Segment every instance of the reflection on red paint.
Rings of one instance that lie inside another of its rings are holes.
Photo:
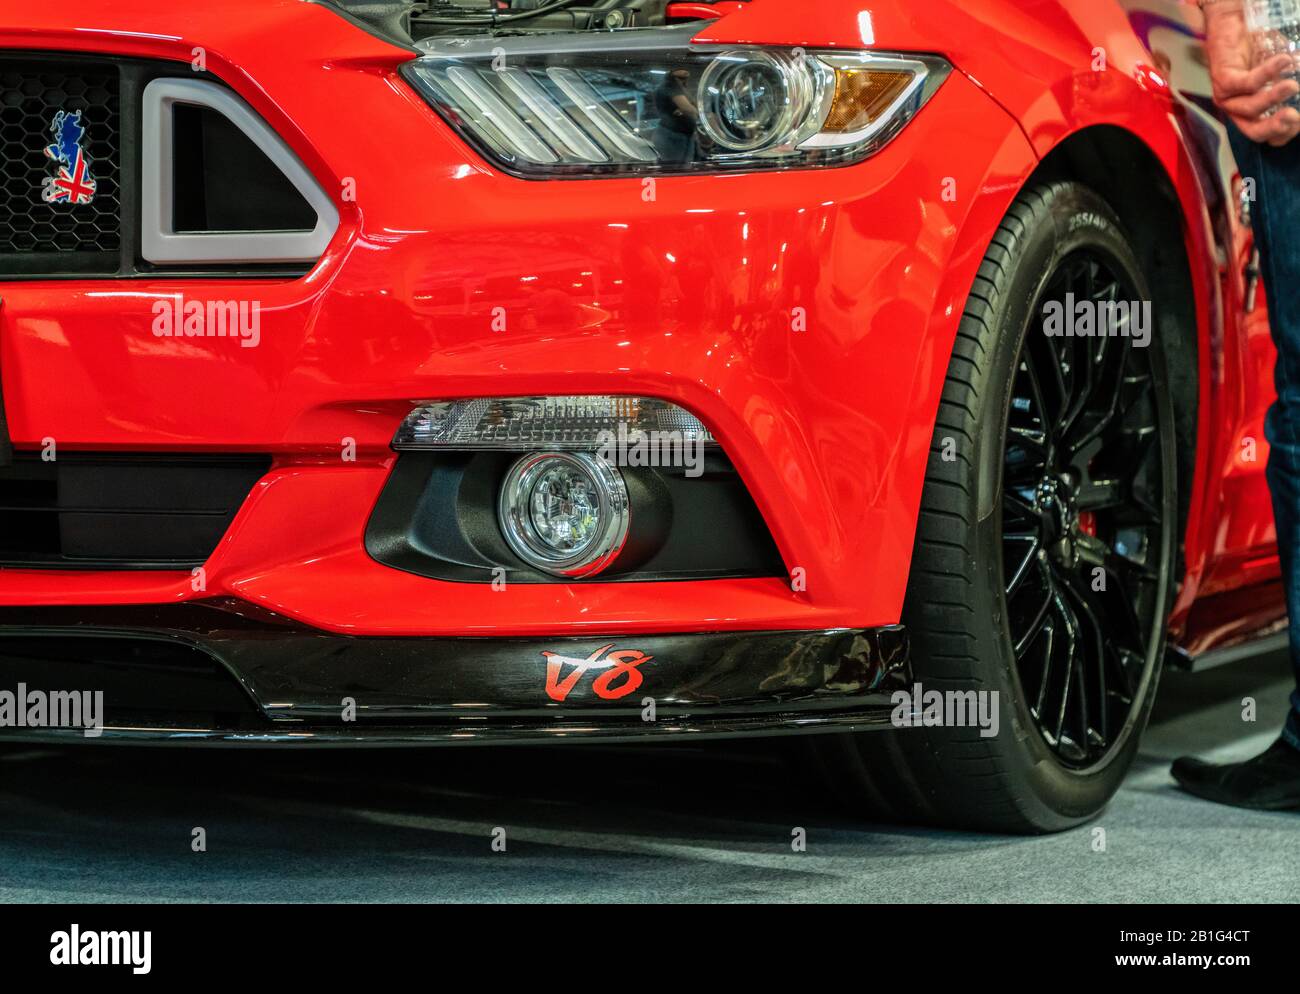
[[[592,689],[597,696],[606,700],[619,699],[635,691],[644,680],[639,667],[655,658],[636,650],[623,650],[612,652],[614,642],[601,647],[584,659],[566,656],[548,651],[541,653],[547,659],[546,684],[546,695],[556,702],[564,702],[584,675],[593,668],[606,667],[605,671],[593,680]],[[569,673],[561,679],[565,666],[572,667]]]

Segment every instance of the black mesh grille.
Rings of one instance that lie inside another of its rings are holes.
[[[160,271],[183,276],[222,276],[232,274],[293,278],[310,268],[299,264],[255,264],[153,265],[141,255],[140,210],[141,155],[157,150],[142,149],[142,92],[153,79],[195,77],[188,63],[54,52],[0,51],[0,280],[74,278],[86,275],[132,277]],[[80,112],[85,133],[83,144],[97,188],[91,204],[46,203],[42,197],[45,181],[56,173],[53,162],[43,151],[51,143],[54,118],[59,111]],[[243,214],[263,211],[267,199],[276,200],[276,191],[258,178],[230,172],[229,163],[200,161],[201,176],[211,173],[227,184],[227,202],[238,203]],[[278,215],[265,220],[282,228],[286,224]],[[205,223],[224,223],[225,217],[206,217]]]
[[[180,569],[201,565],[211,554],[255,484],[267,471],[271,462],[267,456],[219,455],[88,454],[59,452],[56,460],[46,461],[32,453],[17,453],[12,465],[0,467],[0,566],[97,569]]]
[[[118,268],[121,243],[121,125],[119,68],[110,62],[0,56],[0,255],[29,256],[30,263],[52,257],[72,270],[113,272]],[[52,162],[44,153],[57,111],[81,111],[85,148],[97,189],[90,204],[46,203],[41,196],[46,177],[53,175]]]

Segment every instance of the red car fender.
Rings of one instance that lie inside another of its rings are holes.
[[[1174,629],[1180,627],[1216,557],[1232,552],[1216,546],[1223,468],[1232,464],[1243,378],[1223,375],[1225,361],[1232,364],[1246,333],[1225,303],[1217,260],[1215,228],[1205,205],[1213,193],[1202,188],[1199,177],[1217,166],[1198,162],[1179,125],[1179,113],[1165,73],[1134,29],[1134,21],[1148,14],[1143,0],[1072,0],[1028,6],[1015,0],[991,0],[978,4],[936,0],[921,6],[902,0],[880,0],[865,10],[857,3],[825,2],[803,8],[800,18],[790,18],[782,4],[758,1],[706,28],[696,41],[838,47],[848,38],[860,39],[862,46],[883,50],[940,52],[1017,120],[1040,159],[1079,131],[1101,125],[1123,128],[1144,143],[1159,161],[1180,200],[1185,222],[1183,236],[1191,271],[1198,323],[1200,400],[1195,480],[1185,548],[1187,571],[1174,612]],[[1238,524],[1242,532],[1268,532],[1271,526],[1264,520]],[[1261,518],[1272,518],[1266,501],[1254,501],[1250,513]],[[981,233],[978,224],[967,235],[978,245]],[[1243,370],[1243,375],[1260,376],[1259,370]],[[937,331],[936,348],[945,340]],[[997,198],[986,205],[996,211]]]

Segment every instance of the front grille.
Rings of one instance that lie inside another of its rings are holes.
[[[46,462],[33,453],[17,453],[13,464],[0,469],[0,565],[40,568],[99,569],[188,569],[206,562],[253,486],[269,469],[269,457],[236,455],[142,455],[59,453],[56,460]]]
[[[0,56],[0,257],[7,257],[18,271],[117,272],[122,241],[121,155],[121,74],[118,66],[108,60],[82,60]],[[51,126],[58,111],[80,111],[85,134],[83,142],[97,190],[89,204],[47,203],[41,198],[46,179],[53,175],[53,161],[43,151],[52,141]]]
[[[136,277],[162,271],[178,277],[246,276],[288,278],[300,276],[309,268],[298,263],[157,265],[145,261],[141,252],[141,155],[158,151],[142,147],[142,92],[151,81],[161,78],[193,79],[195,74],[188,63],[52,52],[0,51],[0,280],[72,278],[83,276]],[[90,204],[46,203],[41,196],[46,178],[54,175],[53,161],[45,155],[56,112],[80,111],[85,134],[83,143],[97,187]],[[278,188],[257,186],[239,191],[241,210],[261,215]],[[258,182],[259,178],[242,176],[223,178],[227,183]],[[220,170],[225,164],[208,162],[205,156],[200,168]]]

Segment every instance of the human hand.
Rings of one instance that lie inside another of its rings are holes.
[[[1300,133],[1300,111],[1283,104],[1300,92],[1300,84],[1293,78],[1296,70],[1295,61],[1290,54],[1279,54],[1251,69],[1251,41],[1241,4],[1232,0],[1220,0],[1205,6],[1206,24],[1206,47],[1215,102],[1249,139],[1274,146],[1285,145]]]

